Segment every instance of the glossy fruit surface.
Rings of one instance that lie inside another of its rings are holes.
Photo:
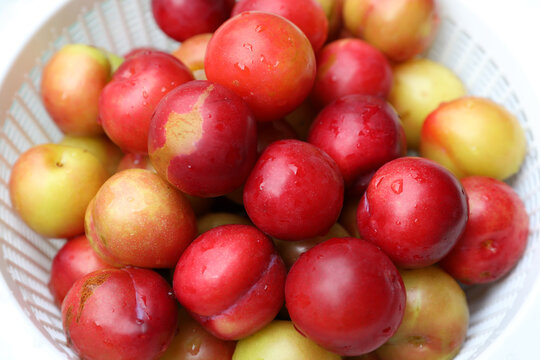
[[[106,269],[91,273],[78,280],[67,294],[62,306],[62,321],[66,335],[76,352],[83,358],[96,360],[107,359],[156,359],[164,352],[174,335],[177,324],[177,305],[169,285],[159,274],[147,269],[126,268],[122,269]]]
[[[431,265],[442,259],[451,249],[464,231],[467,220],[467,199],[463,188],[458,179],[437,163],[426,159],[414,157],[406,157],[396,159],[383,165],[374,175],[359,203],[357,217],[359,231],[362,238],[370,241],[380,247],[399,267],[416,268]]]
[[[286,303],[291,319],[299,331],[323,347],[340,355],[349,356],[359,355],[372,351],[384,343],[394,334],[401,322],[405,309],[405,290],[400,274],[390,259],[377,247],[366,241],[353,238],[333,238],[312,248],[303,254],[292,267],[288,275],[285,289]]]
[[[515,191],[508,185],[501,181],[486,177],[475,176],[462,179],[463,186],[468,197],[469,211],[469,217],[465,231],[451,251],[441,262],[441,267],[462,283],[470,284],[487,283],[498,280],[508,273],[517,263],[525,251],[529,232],[529,218],[523,202]]]
[[[281,140],[270,145],[259,158],[245,184],[243,197],[245,208],[252,222],[264,232],[282,240],[299,240],[321,235],[327,232],[336,221],[342,208],[344,187],[342,177],[336,164],[328,155],[318,148],[308,143],[297,140]]]
[[[208,45],[205,61],[205,70],[208,80],[218,83],[230,89],[244,99],[259,121],[269,121],[278,119],[295,109],[307,96],[311,90],[315,78],[316,68],[315,56],[309,41],[299,28],[283,17],[263,12],[243,12],[224,23],[214,34]]]

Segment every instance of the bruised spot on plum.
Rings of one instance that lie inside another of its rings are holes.
[[[69,328],[72,320],[73,314],[72,310],[72,306],[69,306],[66,311],[64,327],[68,332],[69,330]]]
[[[92,296],[95,290],[100,286],[111,276],[110,273],[101,273],[92,277],[85,281],[82,287],[81,292],[79,303],[79,307],[76,320],[78,323],[86,302],[90,296]]]
[[[412,345],[419,347],[423,347],[423,345],[427,343],[427,341],[426,337],[422,336],[414,335],[413,336],[409,336],[407,339],[407,342]]]
[[[497,248],[494,244],[494,241],[490,239],[488,240],[486,240],[481,243],[482,247],[492,253],[496,253],[497,252]]]

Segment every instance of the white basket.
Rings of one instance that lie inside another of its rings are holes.
[[[50,342],[58,351],[59,357],[77,358],[68,346],[62,330],[60,312],[55,305],[47,287],[52,258],[64,241],[57,239],[45,239],[31,232],[12,210],[7,186],[12,166],[21,153],[35,144],[58,141],[62,135],[47,114],[40,100],[39,91],[42,68],[52,54],[65,44],[77,42],[91,44],[122,55],[137,46],[152,46],[166,50],[173,50],[179,44],[168,39],[156,26],[150,10],[149,0],[111,0],[97,1],[73,0],[52,16],[28,42],[12,66],[17,70],[9,72],[0,88],[0,109],[2,129],[0,136],[0,270],[15,299],[37,329],[31,336],[45,342]],[[528,247],[525,256],[511,274],[493,285],[472,287],[467,290],[471,313],[468,337],[457,360],[487,358],[486,350],[502,337],[506,327],[520,312],[521,304],[540,283],[540,250],[539,234],[540,214],[540,163],[538,155],[540,133],[529,120],[536,112],[534,102],[524,90],[524,76],[514,69],[512,59],[498,48],[489,31],[478,26],[478,21],[457,2],[452,0],[439,1],[441,16],[441,27],[437,40],[427,56],[448,66],[465,82],[470,93],[488,97],[502,104],[517,116],[526,130],[529,152],[520,172],[510,182],[525,202],[529,214],[531,227]]]

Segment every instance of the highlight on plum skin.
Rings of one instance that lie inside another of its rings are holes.
[[[273,320],[283,305],[286,268],[269,238],[254,226],[233,224],[219,226],[207,231],[194,240],[181,256],[174,271],[173,286],[177,299],[204,328],[218,338],[225,340],[235,340],[251,335]]]
[[[90,273],[77,281],[67,294],[62,305],[62,322],[66,336],[73,349],[82,357],[88,359],[103,359],[107,358],[124,359],[156,359],[166,350],[175,333],[177,324],[177,304],[170,286],[163,278],[152,270],[133,268],[107,269]]]

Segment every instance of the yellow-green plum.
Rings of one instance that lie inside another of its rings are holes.
[[[469,312],[465,295],[458,283],[449,275],[438,267],[432,266],[425,268],[401,271],[402,278],[406,288],[407,298],[403,320],[397,331],[376,353],[381,360],[448,360],[454,358],[464,342],[468,326]]]
[[[111,74],[113,74],[124,61],[125,60],[123,57],[111,52],[107,51],[105,51],[105,53],[109,61],[111,68]]]
[[[41,94],[44,106],[53,120],[63,133],[73,135],[95,135],[103,132],[102,128],[98,121],[98,111],[99,97],[102,90],[111,78],[111,66],[107,55],[98,48],[82,44],[68,44],[55,53],[43,69],[41,84]]]
[[[343,0],[316,0],[321,6],[328,20],[328,41],[334,40],[342,26],[342,16]]]
[[[344,27],[356,37],[360,37],[375,46],[391,59],[395,61],[404,61],[410,59],[424,51],[433,41],[438,28],[439,21],[435,0],[345,0],[343,10]]]
[[[524,131],[516,117],[502,106],[487,98],[470,96],[466,96],[449,102],[443,103],[426,118],[421,133],[420,151],[422,156],[438,162],[447,168],[459,178],[475,175],[487,176],[503,180],[518,172],[526,153],[526,140]]]
[[[249,337],[242,339],[238,342],[232,360],[239,360],[311,360],[315,359],[320,360],[341,360],[340,356],[334,353],[329,352],[298,332],[291,321],[275,320],[265,327]]]
[[[300,256],[302,254],[318,244],[335,237],[348,237],[350,236],[343,226],[336,222],[325,235],[315,237],[296,241],[285,241],[274,238],[273,240],[276,248],[288,269],[289,269]]]
[[[178,314],[179,314],[178,329],[176,334],[166,351],[159,360],[231,360],[236,345],[236,341],[227,341],[219,339],[205,330],[203,326],[193,319],[185,309],[180,308]]]
[[[127,169],[112,176],[102,186],[88,207],[85,218],[85,232],[94,250],[108,263],[114,266],[131,266],[151,268],[173,268],[183,251],[196,236],[195,216],[186,198],[163,179],[153,172],[143,169]]]
[[[406,135],[407,147],[417,149],[419,145],[422,126],[426,117],[442,103],[464,96],[466,92],[466,88],[462,82],[450,69],[439,63],[425,58],[417,58],[398,64],[393,67],[394,82],[388,99],[399,114]]]
[[[197,223],[198,233],[201,234],[209,230],[222,225],[237,224],[252,225],[248,218],[243,216],[231,213],[225,212],[212,212],[204,215],[198,218]]]
[[[356,219],[358,206],[361,196],[348,196],[345,201],[343,208],[338,221],[353,237],[360,238],[357,221]]]
[[[53,144],[43,144],[32,147],[20,156],[12,168],[9,184],[10,197],[14,209],[31,229],[43,236],[57,238],[70,237],[84,233],[84,214],[89,203],[109,175],[99,160],[87,151],[76,147]]]
[[[101,133],[100,135],[86,136],[82,136],[66,135],[59,143],[59,144],[77,147],[86,150],[91,154],[97,157],[104,166],[110,175],[114,174],[123,155],[122,151],[107,137]]]

